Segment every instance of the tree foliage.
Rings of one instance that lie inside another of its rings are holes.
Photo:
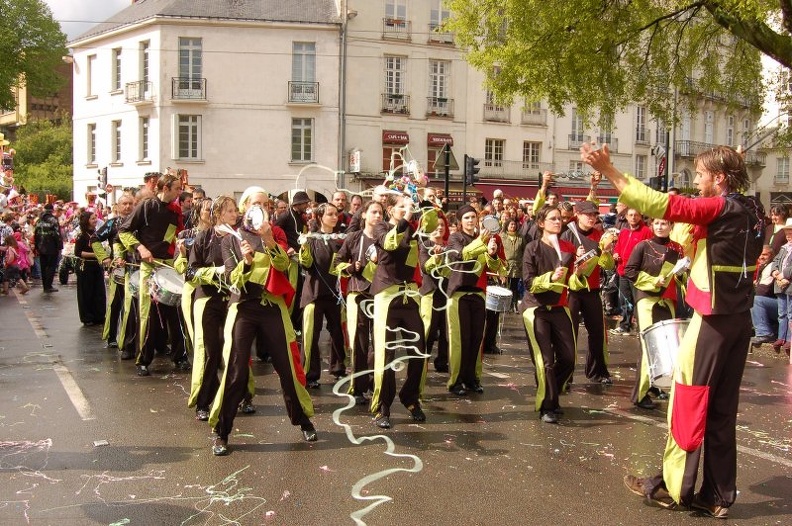
[[[66,35],[62,32],[58,23],[54,21],[49,7],[41,0],[0,0],[0,59],[0,108],[12,109],[16,104],[12,91],[20,82],[24,82],[31,95],[44,97],[53,95],[60,87],[63,81],[57,74],[55,69],[66,53]]]
[[[57,124],[46,120],[30,122],[17,130],[17,138],[11,146],[17,151],[14,160],[14,172],[15,184],[26,189],[28,193],[55,194],[64,199],[71,199],[73,185],[72,122],[68,116],[64,116]]]
[[[445,0],[453,14],[447,28],[454,31],[457,42],[466,50],[469,63],[487,74],[487,85],[500,101],[511,102],[517,97],[530,101],[547,100],[554,113],[563,114],[565,106],[572,104],[587,121],[609,126],[614,115],[631,103],[645,104],[652,114],[668,122],[675,121],[675,100],[693,100],[683,96],[703,94],[724,104],[759,111],[766,92],[762,83],[760,54],[764,53],[787,67],[792,66],[792,0],[713,0],[694,1],[664,0]]]

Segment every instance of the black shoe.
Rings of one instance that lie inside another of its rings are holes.
[[[320,389],[321,385],[320,385],[319,381],[308,381],[306,387],[309,389]]]
[[[134,353],[131,351],[126,350],[122,351],[120,356],[121,360],[128,360],[134,358]]]
[[[369,402],[368,401],[363,395],[356,395],[354,396],[355,402],[355,404],[361,406],[365,405]]]
[[[391,424],[388,415],[384,415],[378,412],[374,419],[374,424],[378,427],[383,429],[387,429],[391,428]]]
[[[481,385],[480,383],[476,382],[471,384],[465,383],[465,387],[470,391],[474,392],[478,394],[482,394],[484,393],[484,389]]]
[[[420,405],[415,404],[408,407],[407,408],[410,413],[412,417],[413,421],[420,422],[426,422],[426,416],[422,409]]]
[[[189,361],[185,359],[177,362],[174,365],[177,370],[184,371],[189,371],[193,368],[192,367]]]
[[[756,336],[751,339],[751,343],[752,347],[758,347],[765,343],[772,343],[776,340],[774,336]]]
[[[468,393],[467,392],[465,388],[462,384],[455,384],[455,385],[449,388],[449,393],[450,392],[458,396],[464,396]]]
[[[441,373],[448,373],[449,369],[447,364],[441,364],[435,363],[434,366],[435,371]]]
[[[118,343],[115,341],[111,341],[106,344],[106,348],[118,348]]]
[[[541,421],[547,423],[552,423],[557,424],[559,419],[557,414],[553,411],[547,411],[549,412],[544,412],[541,416]]]
[[[651,410],[656,409],[656,404],[652,401],[648,395],[645,395],[639,402],[635,403],[635,406],[642,409]]]
[[[201,409],[197,409],[199,410],[196,410],[196,414],[195,419],[199,421],[208,421],[210,415],[208,410]]]
[[[213,440],[212,449],[212,454],[216,456],[223,456],[228,454],[228,446],[227,439],[223,439],[219,437],[215,437]]]
[[[346,376],[346,372],[344,371],[337,371],[332,373],[336,380],[337,381],[345,377]]]
[[[698,493],[694,495],[693,501],[690,506],[693,509],[713,518],[724,519],[728,519],[728,508],[720,505],[711,504],[707,504]]]
[[[605,377],[601,377],[600,382],[603,385],[613,385],[613,381],[611,377],[609,376]]]
[[[256,412],[256,408],[254,406],[251,401],[245,400],[243,400],[239,407],[239,411],[244,414],[252,414]]]
[[[150,376],[150,371],[149,371],[147,366],[143,365],[139,365],[138,367],[137,365],[137,375],[142,377],[146,376]]]
[[[555,415],[559,416],[564,415],[565,412],[564,411],[561,407],[558,407],[552,410],[552,411]]]
[[[313,424],[309,422],[310,423],[300,425],[304,440],[308,442],[312,442],[317,441],[318,437],[317,432]]]
[[[484,350],[484,354],[502,354],[502,350],[496,346],[494,345],[489,347]]]
[[[48,289],[43,289],[44,294],[45,293],[50,293],[57,292],[60,290],[56,288],[50,288]]]

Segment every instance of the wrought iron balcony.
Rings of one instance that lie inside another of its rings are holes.
[[[148,103],[153,102],[153,83],[149,81],[137,81],[135,82],[130,82],[125,84],[125,102],[131,104]]]
[[[207,78],[175,77],[172,80],[172,99],[177,100],[198,100],[205,101],[207,97]]]
[[[442,97],[427,97],[427,105],[426,116],[453,117],[454,107],[454,100]]]
[[[521,125],[538,125],[543,126],[547,124],[547,109],[537,109],[539,110],[525,111],[521,112]]]
[[[695,141],[682,140],[682,141],[675,141],[675,156],[683,158],[695,158],[698,154],[717,146],[714,144]]]
[[[304,103],[319,104],[319,82],[289,81],[288,84],[288,103]]]
[[[776,174],[773,179],[773,184],[777,186],[783,186],[785,187],[789,185],[789,175],[787,174]]]
[[[751,166],[766,167],[766,153],[751,151],[747,151],[744,155],[746,165]]]
[[[439,24],[429,24],[429,30],[428,43],[454,45],[454,36],[452,32],[443,31],[439,28],[443,27]]]
[[[483,179],[514,179],[530,181],[538,181],[538,174],[545,171],[554,171],[554,165],[551,163],[536,163],[525,161],[519,161],[492,159],[488,160],[484,159],[480,166],[480,171],[478,175]]]
[[[568,137],[569,140],[568,145],[568,150],[579,150],[583,143],[591,143],[591,135],[573,134],[569,134]]]
[[[382,106],[381,113],[404,114],[410,114],[409,103],[410,98],[408,95],[388,93],[382,93]]]
[[[484,121],[493,122],[510,123],[510,109],[509,107],[496,104],[484,104]]]
[[[411,39],[411,22],[407,20],[398,18],[383,18],[382,33],[382,39],[392,39],[410,41]]]
[[[606,135],[602,136],[597,136],[597,143],[600,145],[607,143],[610,151],[614,153],[618,153],[618,138],[614,137],[611,135]]]

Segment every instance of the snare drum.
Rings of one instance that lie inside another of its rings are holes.
[[[497,286],[488,286],[486,290],[486,300],[485,304],[487,310],[498,312],[509,312],[512,302],[512,291],[503,287]]]
[[[171,306],[175,306],[179,305],[184,281],[181,275],[173,269],[169,268],[163,268],[155,271],[150,281],[151,298],[156,302]]]
[[[640,333],[647,353],[647,358],[649,365],[649,377],[653,386],[663,389],[669,389],[673,383],[673,374],[676,356],[685,332],[689,324],[689,320],[674,319],[657,322]]]
[[[115,267],[112,271],[111,276],[112,280],[117,284],[123,285],[125,280],[125,267]]]
[[[135,270],[130,274],[129,281],[129,289],[132,297],[137,298],[139,294],[140,284],[140,270]]]

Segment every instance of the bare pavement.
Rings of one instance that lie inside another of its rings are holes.
[[[190,375],[173,370],[166,356],[156,358],[151,377],[139,378],[131,361],[120,361],[116,350],[104,349],[99,327],[82,327],[77,318],[75,289],[70,285],[49,296],[34,288],[27,296],[0,297],[0,524],[5,525],[398,525],[485,525],[568,524],[572,525],[705,524],[716,521],[690,511],[668,511],[650,505],[624,488],[621,478],[628,472],[651,474],[660,466],[665,436],[665,401],[654,412],[634,408],[629,401],[638,349],[637,337],[611,336],[611,371],[616,381],[612,387],[587,382],[581,371],[582,351],[571,392],[561,398],[565,412],[559,425],[541,423],[534,409],[534,375],[517,314],[505,314],[500,345],[503,355],[485,355],[483,394],[458,398],[445,390],[445,376],[430,368],[424,402],[428,421],[417,425],[397,402],[392,414],[393,429],[383,432],[372,425],[370,415],[333,390],[329,374],[323,374],[321,391],[313,391],[319,442],[303,443],[299,429],[288,424],[272,366],[258,362],[253,365],[257,376],[256,414],[237,417],[228,457],[212,457],[208,429],[186,406]],[[726,523],[745,525],[792,524],[792,366],[766,346],[750,354],[743,382],[737,432],[739,496]],[[578,348],[585,348],[584,330]]]

